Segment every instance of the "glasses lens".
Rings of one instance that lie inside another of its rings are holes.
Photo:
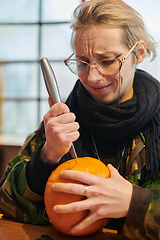
[[[68,62],[67,60],[67,65],[71,71],[73,73],[80,76],[85,75],[89,72],[88,71],[89,67],[87,63],[83,61],[73,60],[69,60]]]
[[[105,60],[106,59],[99,61],[95,63],[95,66],[102,74],[107,75],[115,75],[119,72],[120,68],[120,64],[121,64],[120,60],[116,59],[108,60],[109,59]],[[77,75],[82,76],[87,75],[89,71],[90,66],[85,62],[80,60],[74,60],[71,59],[66,62],[68,63],[66,63],[71,72]]]
[[[75,60],[70,60],[66,62],[68,67],[72,73],[77,74],[77,69],[76,65]]]
[[[105,59],[98,62],[95,64],[97,68],[102,74],[107,75],[114,75],[118,73],[120,68],[120,61],[118,59],[108,60],[109,59],[105,60]]]

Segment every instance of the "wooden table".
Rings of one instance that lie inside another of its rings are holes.
[[[9,219],[3,216],[1,220],[0,218],[0,240],[123,240],[122,238],[115,233],[112,233],[103,229],[91,235],[83,237],[78,237],[68,236],[61,233],[55,229],[52,225],[46,226],[40,226],[20,223]]]

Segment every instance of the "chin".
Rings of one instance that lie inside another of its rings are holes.
[[[96,101],[107,104],[108,105],[115,105],[119,103],[120,101],[117,100],[119,99],[110,99],[106,98],[108,99],[104,98],[96,98],[98,97],[95,98],[93,97]]]

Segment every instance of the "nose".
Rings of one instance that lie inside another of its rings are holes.
[[[94,83],[100,80],[101,78],[101,74],[97,68],[96,69],[95,65],[91,65],[89,69],[88,77],[88,81],[90,82],[94,82]]]

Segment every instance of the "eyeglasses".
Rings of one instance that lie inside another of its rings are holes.
[[[121,59],[118,58],[119,56],[113,59],[105,59],[98,61],[93,64],[88,63],[82,60],[72,59],[71,58],[74,54],[74,53],[67,59],[64,61],[65,65],[69,68],[71,72],[79,76],[83,76],[88,74],[90,69],[90,65],[94,65],[98,71],[105,75],[116,75],[121,70],[122,66],[122,65],[135,48],[137,46],[138,42],[136,42],[132,48],[129,51],[126,56]]]

